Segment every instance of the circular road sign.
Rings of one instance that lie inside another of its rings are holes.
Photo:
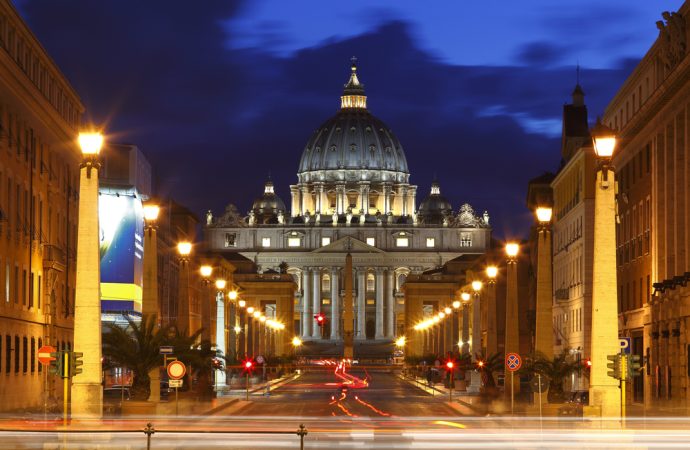
[[[38,349],[38,361],[43,365],[49,365],[51,361],[55,360],[57,358],[51,357],[50,353],[54,353],[57,351],[55,347],[47,345],[44,345]]]
[[[183,378],[186,372],[186,366],[180,361],[176,360],[169,363],[167,367],[167,371],[169,378],[174,380],[178,380]]]
[[[265,361],[264,357],[262,355],[258,355],[255,359],[256,359],[257,364],[263,364]]]
[[[516,371],[521,367],[522,363],[522,361],[518,353],[508,353],[506,356],[506,361],[505,361],[507,369],[512,372]]]

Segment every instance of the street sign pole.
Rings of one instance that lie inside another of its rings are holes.
[[[540,430],[543,430],[543,425],[542,404],[542,391],[541,374],[537,373],[538,382],[539,390],[538,388],[539,394],[539,404],[540,424]]]
[[[511,371],[511,416],[514,415],[514,371]]]
[[[247,371],[246,378],[246,401],[250,400],[249,399],[249,371]]]

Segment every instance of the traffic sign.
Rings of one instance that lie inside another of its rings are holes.
[[[629,337],[620,337],[619,340],[620,348],[622,353],[629,354],[631,353],[631,338]]]
[[[258,355],[255,359],[258,365],[259,364],[263,364],[265,361],[264,357],[262,355]]]
[[[186,366],[181,361],[177,360],[169,363],[167,367],[167,371],[168,375],[171,380],[178,380],[183,378],[186,372]]]
[[[182,387],[183,383],[183,381],[182,379],[176,380],[178,379],[172,379],[170,380],[169,381],[169,387],[174,388],[178,388]]]
[[[173,354],[174,349],[173,346],[160,346],[159,349],[159,353],[162,354]]]
[[[512,372],[516,371],[521,367],[522,363],[522,361],[518,353],[509,353],[506,355],[506,359],[505,363],[508,370]]]
[[[51,353],[55,353],[57,351],[55,347],[47,345],[44,345],[38,349],[38,361],[43,365],[49,365],[51,361],[55,360],[56,358],[51,356]]]

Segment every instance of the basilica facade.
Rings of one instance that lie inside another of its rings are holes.
[[[349,79],[341,97],[341,107],[337,114],[318,127],[306,144],[299,162],[297,183],[290,186],[290,208],[277,196],[271,179],[265,183],[263,194],[257,198],[248,214],[242,214],[231,204],[223,214],[215,217],[209,212],[206,219],[205,240],[208,252],[236,253],[252,261],[259,273],[290,273],[297,284],[292,315],[294,321],[286,329],[305,340],[343,342],[344,265],[347,253],[353,256],[353,283],[354,339],[360,343],[389,342],[397,336],[405,335],[413,325],[406,317],[404,285],[407,276],[437,269],[464,255],[482,255],[490,245],[489,213],[477,214],[469,204],[464,204],[456,210],[442,194],[438,183],[434,182],[424,200],[417,202],[417,186],[410,184],[410,174],[403,147],[387,125],[369,112],[363,84],[358,80],[357,67],[353,62]],[[447,305],[438,301],[423,305],[415,318],[430,316]],[[270,312],[276,309],[266,297],[257,306]],[[326,319],[321,327],[314,318],[321,313]]]

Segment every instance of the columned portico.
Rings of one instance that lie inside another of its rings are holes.
[[[395,308],[394,285],[394,276],[395,272],[391,267],[386,272],[385,303],[386,301],[386,322],[385,337],[390,339],[394,338],[396,334],[395,327]]]
[[[375,339],[384,339],[384,268],[376,268],[376,308],[375,331]]]
[[[309,268],[305,267],[302,273],[303,278],[302,281],[302,291],[303,289],[302,298],[302,338],[311,338],[310,304],[311,296],[311,272]]]
[[[320,314],[321,310],[321,273],[320,268],[312,268],[313,274],[313,280],[312,303],[312,315]],[[315,339],[321,338],[321,328],[319,324],[316,320],[312,320],[313,325],[312,332],[312,337]]]
[[[366,270],[362,268],[357,269],[357,304],[356,327],[355,339],[365,339],[365,310],[366,298]]]
[[[330,337],[332,341],[340,338],[340,326],[341,310],[339,282],[339,268],[332,266],[330,275],[331,285],[331,333]]]

